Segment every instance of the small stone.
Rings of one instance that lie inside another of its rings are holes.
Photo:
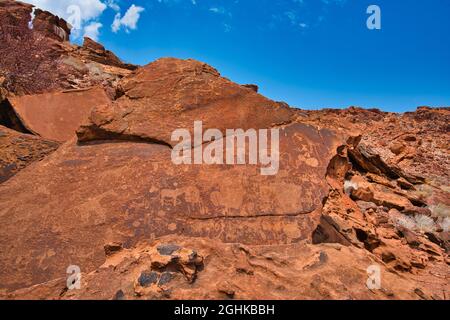
[[[162,255],[164,255],[168,256],[173,254],[173,252],[178,251],[180,248],[180,246],[173,244],[165,244],[157,247],[158,252]]]
[[[398,186],[402,189],[411,190],[415,190],[415,189],[414,185],[409,182],[405,179],[403,178],[399,178],[397,181]]]
[[[122,244],[120,243],[109,243],[111,244],[106,244],[104,247],[105,254],[106,256],[110,256],[122,250]]]
[[[324,263],[326,263],[328,260],[328,255],[325,253],[327,252],[321,251],[319,256],[319,260],[321,264]]]
[[[153,284],[157,283],[158,279],[158,274],[155,272],[142,272],[138,280],[139,285],[143,287],[148,287]]]
[[[413,247],[417,247],[420,245],[420,241],[417,235],[412,231],[404,227],[398,227],[398,229],[400,233],[406,240],[409,245]]]
[[[225,281],[218,284],[217,287],[218,292],[225,294],[228,298],[234,298],[236,293],[231,284]]]
[[[196,259],[198,255],[196,251],[192,251],[192,252],[189,256],[189,261],[193,262],[192,261],[196,260]]]
[[[417,288],[414,291],[414,293],[418,295],[421,299],[425,300],[429,300],[429,298],[421,289]]]
[[[254,271],[249,269],[248,268],[244,266],[239,266],[241,267],[236,267],[236,272],[242,274],[250,275],[254,275]]]
[[[442,239],[440,239],[439,235],[431,232],[426,232],[425,234],[430,241],[442,247],[443,247],[443,243]]]
[[[257,92],[259,91],[259,87],[257,85],[251,84],[246,84],[242,86],[245,87],[254,91]]]
[[[385,288],[382,288],[381,291],[388,297],[394,297],[395,295],[393,291],[389,289]]]
[[[123,291],[122,290],[118,290],[115,295],[114,294],[113,300],[125,300],[125,296]]]
[[[171,273],[169,272],[166,272],[162,273],[162,274],[158,283],[159,286],[165,285],[165,284],[169,283],[172,279],[173,278]]]
[[[405,149],[405,145],[397,141],[391,144],[389,148],[391,152],[397,155],[401,154],[404,150]]]
[[[409,142],[413,142],[417,141],[417,137],[413,135],[407,135],[402,139],[405,141]]]
[[[381,255],[383,262],[388,263],[392,261],[396,260],[396,256],[391,252],[387,251],[388,252],[382,252],[382,255]]]
[[[405,207],[405,209],[401,212],[405,215],[412,216],[419,215],[423,215],[429,217],[433,216],[432,215],[431,209],[419,207],[413,206],[407,206],[409,207]]]

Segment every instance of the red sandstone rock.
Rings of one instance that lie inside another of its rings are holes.
[[[293,300],[298,299],[391,299],[429,299],[433,296],[444,300],[443,292],[449,292],[449,284],[443,278],[432,284],[418,275],[408,274],[400,277],[384,266],[380,267],[383,281],[380,290],[369,290],[367,286],[367,266],[382,263],[363,249],[330,244],[313,245],[302,243],[287,245],[257,246],[245,246],[238,244],[227,244],[209,239],[168,236],[149,243],[142,243],[131,249],[123,251],[108,259],[97,270],[82,275],[82,285],[80,290],[65,290],[66,279],[62,277],[36,286],[0,295],[0,297],[8,299],[103,299],[107,300],[116,299],[127,300],[138,299],[277,299]],[[156,247],[175,244],[180,248],[179,253],[164,257],[157,252]],[[191,266],[196,276],[194,281],[189,281],[185,274],[185,266]],[[165,270],[166,262],[178,255],[181,259],[175,260],[175,268]],[[155,264],[164,268],[155,268]]]
[[[99,63],[103,65],[108,65],[129,70],[136,70],[137,66],[132,65],[123,63],[112,51],[106,50],[104,46],[85,36],[83,44],[79,52],[81,56],[88,59]]]
[[[30,22],[34,31],[44,34],[47,37],[61,42],[68,41],[71,32],[70,27],[67,22],[60,18],[54,15],[47,11],[45,11],[38,9],[34,9],[34,19]]]
[[[202,121],[204,130],[212,128],[218,129],[223,132],[227,129],[257,129],[266,128],[290,122],[293,113],[290,109],[282,106],[254,92],[223,78],[215,69],[203,63],[193,60],[182,60],[170,58],[158,60],[140,69],[133,75],[123,79],[120,84],[124,95],[110,105],[103,105],[95,109],[90,117],[90,121],[78,130],[79,141],[83,142],[95,140],[112,139],[132,140],[137,138],[149,141],[160,141],[173,146],[178,143],[171,141],[172,132],[177,129],[186,128],[193,134],[194,121]]]
[[[92,109],[96,106],[104,104],[108,104],[110,100],[102,88],[92,88],[92,89],[47,93],[43,94],[9,98],[9,103],[25,128],[31,132],[46,139],[63,142],[73,138],[77,129],[88,117]]]
[[[46,156],[52,153],[60,145],[57,143],[41,139],[41,138],[26,134],[23,134],[13,130],[0,126],[0,183],[1,183],[7,180],[15,174],[32,163],[41,160]]]
[[[327,131],[320,132],[309,126],[294,123],[281,131],[280,156],[284,160],[276,176],[262,176],[258,166],[200,165],[174,165],[171,160],[171,150],[167,146],[142,143],[108,143],[79,146],[70,141],[32,170],[22,172],[20,177],[0,186],[0,218],[9,215],[0,232],[0,246],[5,254],[0,257],[0,279],[6,288],[18,288],[48,281],[57,276],[75,259],[83,270],[93,270],[105,262],[104,247],[106,243],[119,242],[129,249],[139,241],[171,234],[195,237],[207,237],[227,242],[250,244],[277,244],[298,242],[309,238],[316,227],[322,202],[328,191],[325,177],[327,165],[339,141]],[[20,268],[13,261],[20,250],[26,261]],[[12,197],[19,190],[28,199]],[[51,233],[51,246],[39,244],[47,242]],[[14,239],[15,247],[7,246]],[[17,227],[17,220],[21,220],[21,228]],[[304,158],[304,152],[312,158]],[[51,230],[61,230],[56,234]]]

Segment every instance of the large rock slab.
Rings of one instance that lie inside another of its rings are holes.
[[[161,141],[174,146],[170,136],[174,130],[182,128],[189,129],[192,134],[194,121],[203,121],[203,129],[215,128],[223,132],[227,129],[253,129],[268,128],[274,125],[290,122],[293,113],[292,109],[270,100],[258,94],[252,89],[236,84],[225,78],[221,77],[218,71],[204,63],[193,60],[183,60],[172,58],[164,58],[156,61],[140,69],[120,82],[123,96],[109,105],[101,105],[93,111],[89,121],[78,131],[79,141],[84,142],[93,140],[110,139]]]
[[[283,244],[309,239],[317,226],[323,199],[329,193],[325,177],[328,163],[340,142],[331,132],[300,124],[292,124],[280,130],[280,170],[276,176],[262,176],[258,165],[174,165],[171,160],[171,149],[163,145],[129,142],[96,143],[88,145],[66,144],[31,170],[25,170],[13,179],[0,186],[0,218],[2,225],[0,232],[0,281],[5,288],[20,288],[47,281],[65,273],[67,267],[73,263],[85,270],[93,270],[105,261],[104,246],[108,243],[119,242],[130,248],[142,239],[151,239],[170,234],[211,238],[226,242],[250,244]]]
[[[33,133],[46,139],[64,142],[74,137],[76,131],[82,122],[86,120],[92,109],[96,106],[109,103],[110,100],[102,88],[97,87],[92,89],[49,93],[10,98],[9,101],[12,107],[26,129]]]

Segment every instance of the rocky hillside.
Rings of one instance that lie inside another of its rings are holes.
[[[81,47],[68,43],[70,30],[66,22],[47,12],[36,10],[34,20],[30,22],[32,7],[15,1],[3,0],[0,4],[0,227],[0,299],[450,299],[450,238],[450,157],[450,108],[419,107],[416,112],[397,114],[353,107],[343,110],[299,110],[261,96],[256,85],[239,85],[221,76],[218,70],[199,61],[164,58],[139,68],[122,62],[113,54],[87,37]],[[279,129],[279,172],[275,175],[260,175],[261,165],[188,164],[176,165],[171,159],[174,129],[187,128],[194,135],[194,121],[203,121],[203,130],[218,129],[224,134],[208,144],[192,144],[193,154],[199,148],[218,145],[231,138],[225,129]],[[79,266],[82,274],[80,289],[68,290],[66,270],[71,265]],[[374,266],[380,269],[380,287],[374,288],[368,284],[368,270]]]

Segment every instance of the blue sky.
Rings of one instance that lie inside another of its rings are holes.
[[[450,106],[450,0],[413,1],[409,0],[168,0],[91,0],[97,7],[100,1],[108,5],[98,14],[93,14],[82,22],[86,25],[96,23],[99,41],[125,61],[137,64],[146,64],[160,57],[192,58],[206,62],[219,70],[222,75],[238,83],[253,83],[259,85],[261,93],[272,99],[286,102],[293,106],[303,108],[347,107],[352,105],[400,112],[412,110],[421,105],[440,106]],[[366,26],[367,6],[377,4],[381,8],[382,30],[369,30]],[[129,19],[122,20],[132,5],[139,10],[137,19],[130,23]],[[116,29],[110,28],[116,19]],[[65,1],[76,4],[76,0]]]

